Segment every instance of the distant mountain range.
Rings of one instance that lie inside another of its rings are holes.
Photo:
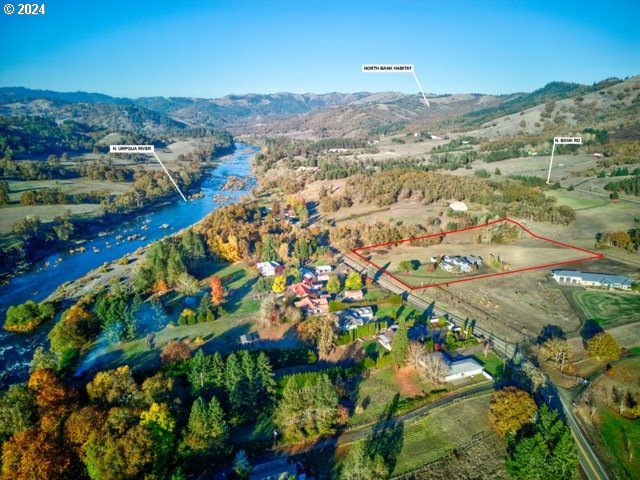
[[[152,136],[188,133],[189,129],[224,128],[235,134],[270,135],[287,135],[310,138],[350,136],[359,137],[402,130],[410,126],[414,129],[473,129],[502,116],[514,114],[551,101],[573,98],[610,87],[623,81],[616,79],[609,79],[590,86],[564,82],[553,82],[533,92],[502,95],[462,94],[430,96],[428,109],[419,94],[406,94],[395,92],[370,93],[366,92],[349,93],[303,94],[286,93],[230,95],[217,99],[174,97],[145,97],[134,99],[111,97],[100,93],[70,92],[66,93],[17,87],[0,87],[0,116],[13,117],[22,115],[51,117],[58,122],[70,120],[93,127],[113,131],[129,131]]]

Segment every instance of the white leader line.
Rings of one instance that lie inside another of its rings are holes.
[[[179,188],[177,184],[172,177],[164,165],[159,158],[154,149],[153,153],[155,157],[162,167],[167,175],[168,176],[178,192],[181,196],[185,202],[188,202],[186,198]]]
[[[415,68],[413,68],[412,67],[411,72],[419,88],[427,107],[430,107],[429,103],[421,86],[415,73]]]

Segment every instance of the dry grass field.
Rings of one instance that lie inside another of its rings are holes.
[[[593,255],[532,237],[521,229],[522,237],[506,244],[479,244],[477,238],[484,228],[470,230],[443,235],[441,244],[421,247],[416,241],[399,244],[359,250],[359,254],[363,256],[397,278],[414,288],[459,281],[499,273],[505,273],[557,263],[592,257]],[[476,272],[457,274],[447,272],[438,267],[433,273],[428,270],[431,257],[446,256],[480,256],[485,260]],[[417,270],[406,272],[400,269],[400,262],[413,260],[421,263]],[[500,269],[488,263],[491,256],[498,258],[503,262],[506,268]],[[517,272],[509,275],[521,274]]]

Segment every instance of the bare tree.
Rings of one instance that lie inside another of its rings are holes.
[[[489,340],[485,340],[484,344],[483,349],[484,358],[486,358],[491,349],[491,343]]]
[[[547,380],[546,376],[542,370],[538,368],[532,363],[530,361],[524,360],[521,366],[521,370],[531,384],[532,389],[535,393],[538,389],[546,384]]]
[[[423,344],[416,342],[410,342],[408,349],[408,363],[416,368],[420,370],[422,367],[422,363],[424,359],[427,355],[426,349]]]
[[[597,406],[595,396],[591,388],[586,393],[584,399],[585,404],[589,407],[590,417],[592,421],[597,411]]]
[[[449,372],[449,368],[442,355],[438,353],[434,353],[425,356],[421,363],[420,371],[428,380],[437,385],[443,383],[445,375]]]
[[[335,322],[330,319],[325,317],[320,320],[320,324],[318,332],[317,342],[318,350],[321,356],[325,357],[329,355],[334,346],[336,338],[336,327]]]

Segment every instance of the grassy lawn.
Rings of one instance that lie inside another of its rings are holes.
[[[372,370],[369,377],[362,380],[357,388],[357,397],[356,405],[362,405],[365,409],[360,413],[354,413],[349,420],[349,426],[359,425],[375,421],[378,416],[382,413],[385,407],[392,399],[398,391],[393,368],[388,367],[377,370]]]
[[[474,435],[489,431],[488,412],[489,395],[474,397],[436,410],[409,423],[398,425],[396,432],[402,439],[395,444],[394,451],[390,452],[390,456],[395,459],[395,465],[391,476],[394,477],[415,470],[444,456],[455,448],[464,446],[470,443]],[[351,444],[341,446],[336,450],[331,449],[317,450],[310,453],[307,458],[319,478],[339,478],[339,471],[349,449],[359,442],[364,442],[368,440],[360,440]]]
[[[139,338],[134,341],[114,344],[102,348],[96,343],[93,351],[88,354],[85,359],[91,358],[95,368],[102,370],[112,369],[127,364],[136,369],[143,370],[159,366],[160,362],[160,350],[171,340],[189,340],[193,343],[198,337],[203,339],[202,347],[208,354],[216,351],[227,352],[236,347],[238,337],[251,329],[252,323],[248,320],[240,322],[227,318],[210,322],[191,325],[177,326],[170,325],[155,333],[154,344],[156,348],[149,351],[145,350],[146,338]]]
[[[601,415],[600,434],[614,457],[618,468],[623,469],[630,478],[640,479],[640,420],[631,420],[620,417],[607,408],[603,408]],[[628,461],[631,454],[632,460]],[[630,451],[626,448],[630,447]]]
[[[640,318],[640,295],[620,293],[597,292],[580,290],[573,293],[576,302],[586,316],[601,325],[608,325],[620,320]]]
[[[142,336],[133,341],[106,346],[101,346],[96,343],[89,355],[100,369],[112,369],[124,364],[134,365],[138,370],[159,366],[159,352],[171,340],[188,340],[193,344],[200,345],[208,354],[216,351],[227,352],[237,347],[239,336],[254,329],[253,318],[260,308],[260,301],[249,294],[257,274],[248,267],[240,263],[219,265],[207,265],[202,285],[209,285],[209,276],[214,275],[221,277],[228,292],[227,301],[223,306],[228,314],[214,321],[181,326],[177,325],[177,319],[184,308],[197,309],[198,301],[187,306],[183,294],[176,294],[167,304],[169,312],[167,321],[172,322],[154,333],[154,349],[146,351],[146,338]],[[205,288],[198,296],[209,295],[209,289]],[[202,343],[196,344],[195,339],[201,339]],[[197,277],[203,276],[202,270]]]
[[[403,444],[394,469],[391,475],[396,476],[416,469],[441,457],[452,449],[470,442],[473,436],[478,433],[489,431],[488,416],[488,409],[489,395],[473,398],[452,405],[436,411],[409,424],[404,426]]]
[[[474,354],[474,358],[480,363],[481,363],[484,369],[496,380],[500,380],[504,373],[504,364],[502,360],[493,352],[489,352],[485,359],[483,352],[479,352]]]
[[[380,320],[385,319],[391,320],[396,319],[397,321],[404,320],[411,318],[416,318],[423,313],[422,311],[416,309],[410,305],[406,304],[406,305],[397,306],[393,305],[380,305],[374,315]]]
[[[586,194],[579,192],[571,192],[564,190],[554,190],[547,192],[548,196],[556,197],[558,205],[568,206],[576,210],[584,210],[603,206],[609,203],[607,200],[601,197],[593,196],[586,196]]]

